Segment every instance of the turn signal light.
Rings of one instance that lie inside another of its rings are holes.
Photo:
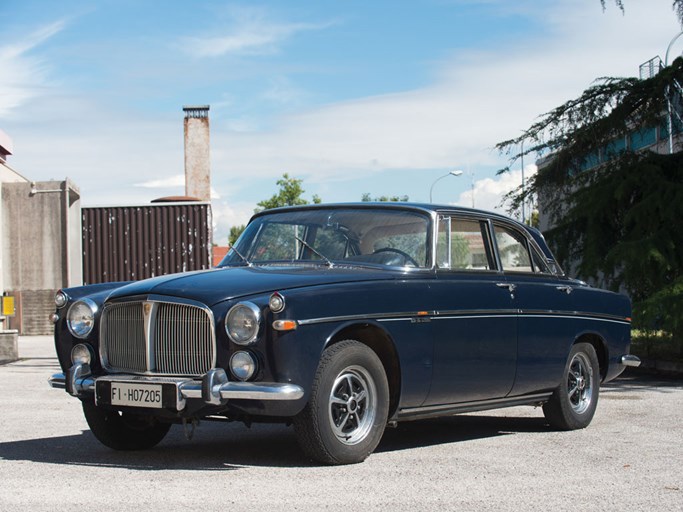
[[[275,320],[273,323],[273,328],[278,331],[288,331],[295,330],[299,324],[294,320]]]

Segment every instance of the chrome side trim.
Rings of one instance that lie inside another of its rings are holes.
[[[397,320],[409,320],[413,317],[418,317],[418,312],[402,312],[400,313],[386,313],[366,314],[346,315],[299,320],[297,321],[300,326],[322,323],[355,320],[372,320],[387,321],[392,319]],[[427,316],[435,316],[438,312],[432,311]]]
[[[549,310],[545,311],[533,310],[502,309],[498,310],[463,310],[431,311],[426,315],[418,315],[418,311],[412,312],[380,313],[370,314],[345,315],[298,320],[298,324],[302,326],[323,323],[359,320],[376,320],[380,322],[399,321],[412,321],[416,318],[427,318],[433,320],[447,320],[461,318],[486,318],[512,316],[524,317],[577,319],[618,323],[626,325],[631,325],[627,319],[615,315],[599,314],[594,314],[572,311],[555,311]]]
[[[548,311],[526,310],[520,310],[520,316],[527,317],[538,317],[557,318],[578,319],[618,323],[630,326],[631,322],[625,318],[616,315],[602,314],[597,313],[593,314],[584,312],[568,311]]]
[[[622,365],[630,367],[636,367],[640,366],[641,362],[640,358],[634,355],[631,354],[621,355],[620,361]]]

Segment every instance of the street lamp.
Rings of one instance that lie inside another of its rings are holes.
[[[454,170],[456,171],[451,171],[448,173],[436,179],[432,184],[430,188],[430,203],[434,202],[432,201],[433,189],[435,184],[442,179],[447,177],[451,175],[454,176],[461,176],[464,172],[460,170]]]

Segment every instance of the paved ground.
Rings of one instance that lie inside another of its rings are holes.
[[[515,408],[433,421],[409,423],[387,432],[377,452],[361,465],[341,467],[317,467],[299,453],[291,428],[276,425],[245,427],[239,424],[202,423],[192,441],[186,441],[180,428],[174,426],[169,436],[153,451],[133,453],[114,452],[101,446],[88,431],[77,400],[47,386],[46,378],[58,369],[49,337],[27,337],[20,340],[21,361],[0,367],[0,408],[3,412],[0,437],[0,510],[121,510],[152,511],[199,510],[261,511],[272,510],[493,510],[497,511],[552,510],[629,510],[683,511],[683,380],[624,379],[602,388],[597,415],[588,430],[563,433],[549,431],[538,408]]]

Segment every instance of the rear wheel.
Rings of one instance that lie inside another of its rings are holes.
[[[83,402],[83,409],[86,420],[94,436],[104,445],[115,450],[142,450],[151,448],[161,442],[168,432],[172,424],[161,422],[151,416],[136,415],[112,410],[105,410],[90,402]]]
[[[308,404],[294,420],[295,429],[299,443],[306,454],[317,461],[328,464],[346,464],[362,462],[375,449],[382,437],[387,420],[389,405],[389,393],[386,375],[382,364],[375,352],[357,341],[347,340],[333,345],[325,350],[319,364]]]
[[[588,343],[578,343],[572,347],[566,366],[562,382],[554,392],[551,398],[543,407],[543,412],[551,427],[561,430],[572,430],[584,428],[590,424],[596,410],[599,394],[599,384],[600,376],[598,359],[594,347]]]

